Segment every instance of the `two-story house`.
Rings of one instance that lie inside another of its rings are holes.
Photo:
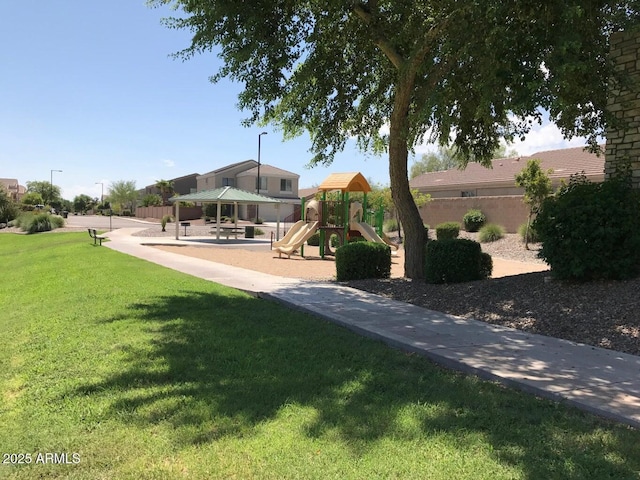
[[[8,196],[14,201],[19,202],[24,194],[26,193],[26,187],[19,184],[17,179],[5,178],[0,178],[0,184],[2,184]]]
[[[293,212],[300,202],[298,194],[299,175],[267,164],[260,164],[260,181],[258,185],[258,162],[254,160],[246,160],[217,169],[197,177],[197,186],[198,192],[228,186],[251,192],[257,193],[280,200],[280,219],[285,218]],[[240,205],[238,215],[240,219],[253,219],[257,216],[266,221],[275,221],[278,217],[275,205],[260,205],[258,215],[256,215],[256,205]]]

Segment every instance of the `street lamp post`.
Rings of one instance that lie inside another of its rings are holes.
[[[258,196],[260,193],[260,177],[261,155],[261,136],[269,133],[265,131],[266,132],[261,132],[258,136],[258,155],[257,160],[258,164],[257,177],[257,190]],[[258,223],[259,213],[259,204],[256,204],[256,219],[255,223]]]
[[[62,170],[52,169],[50,171],[50,194],[49,205],[51,205],[51,201],[53,198],[53,172],[62,172]]]
[[[103,182],[95,182],[96,184],[100,184],[101,186],[101,205],[105,204],[104,203],[103,196],[104,198],[103,191]]]

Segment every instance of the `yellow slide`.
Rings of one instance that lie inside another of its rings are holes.
[[[381,238],[377,233],[374,228],[369,225],[365,223],[351,222],[351,228],[360,232],[365,239],[369,241],[380,243],[385,243],[393,247],[397,250],[399,246],[387,239]]]
[[[288,257],[293,253],[316,232],[319,222],[308,223],[301,221],[293,225],[295,226],[302,222],[303,225],[297,227],[295,232],[291,235],[286,244],[280,244],[286,239],[290,232],[279,243],[279,245],[274,244],[273,250],[277,251],[281,254],[285,253]],[[291,230],[294,230],[293,226]]]
[[[272,247],[277,247],[284,246],[290,243],[291,239],[307,224],[304,220],[300,220],[293,225],[291,227],[284,237],[280,240],[272,243]]]

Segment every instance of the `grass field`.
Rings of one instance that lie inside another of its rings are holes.
[[[207,478],[270,479],[391,479],[563,479],[640,479],[640,432],[602,421],[582,412],[436,367],[420,357],[404,354],[323,321],[241,293],[93,245],[84,232],[0,236],[1,287],[0,292],[0,454],[0,478],[140,479]]]

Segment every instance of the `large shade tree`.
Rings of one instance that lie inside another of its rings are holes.
[[[108,197],[110,202],[117,204],[123,209],[129,209],[132,213],[135,209],[139,194],[136,188],[136,182],[133,180],[128,181],[124,180],[121,180],[110,183]]]
[[[259,121],[279,126],[288,138],[308,131],[314,156],[310,162],[329,164],[350,138],[356,138],[361,148],[388,153],[391,193],[405,231],[405,276],[412,278],[422,277],[424,228],[409,188],[407,162],[412,147],[426,139],[454,145],[461,158],[487,163],[503,137],[508,140],[527,133],[544,108],[567,136],[586,135],[594,146],[605,127],[607,82],[613,71],[607,59],[609,33],[637,20],[637,1],[571,0],[544,0],[540,2],[448,0],[260,0],[249,2],[235,0],[148,0],[154,6],[169,4],[182,11],[178,17],[165,20],[169,26],[192,31],[192,44],[175,55],[183,59],[214,50],[224,62],[212,81],[227,77],[244,84],[238,106],[249,111],[248,124]]]
[[[62,203],[61,191],[60,187],[53,184],[48,181],[27,181],[26,184],[28,193],[34,193],[39,194],[42,198],[42,203],[53,206],[57,208]]]

